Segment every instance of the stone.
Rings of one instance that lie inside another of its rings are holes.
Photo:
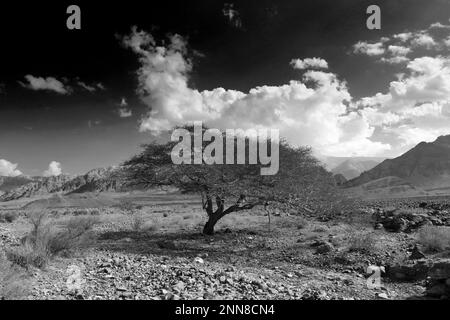
[[[446,279],[450,278],[450,259],[442,259],[435,262],[430,270],[429,275],[432,279]]]
[[[445,284],[441,283],[440,283],[432,286],[431,288],[427,289],[426,294],[431,297],[434,297],[439,298],[449,292]]]
[[[323,243],[316,247],[316,253],[321,254],[329,253],[330,252],[334,250],[334,246],[331,243],[327,242],[323,242]]]
[[[200,257],[196,257],[194,260],[195,263],[203,264],[204,262],[204,260]]]
[[[417,246],[416,244],[412,251],[410,256],[409,257],[410,260],[419,260],[425,258],[425,254],[422,252],[420,250]]]
[[[377,298],[385,300],[389,299],[388,295],[385,293],[377,293],[376,296]]]

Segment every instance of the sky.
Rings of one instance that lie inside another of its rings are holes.
[[[367,156],[396,157],[423,141],[434,141],[439,135],[450,134],[450,0],[400,0],[378,1],[353,0],[331,1],[277,1],[273,0],[217,1],[212,0],[147,2],[129,0],[125,3],[74,1],[44,1],[3,5],[0,11],[0,36],[2,43],[0,58],[0,176],[79,174],[94,168],[120,164],[139,151],[141,144],[151,141],[175,126],[193,121],[202,121],[211,128],[276,129],[292,144],[311,146],[316,154],[334,156]],[[381,8],[381,30],[368,30],[366,8],[374,3]],[[77,4],[81,9],[81,30],[67,30],[67,6]]]

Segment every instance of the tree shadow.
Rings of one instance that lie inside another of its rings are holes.
[[[258,264],[265,257],[267,257],[274,252],[274,248],[267,245],[266,238],[266,232],[247,229],[231,230],[227,229],[218,231],[212,236],[204,235],[198,232],[180,231],[173,232],[119,231],[106,232],[100,235],[97,240],[97,248],[124,253],[147,255],[166,256],[192,259],[196,257],[208,257],[208,261],[217,261],[233,263],[237,260]]]

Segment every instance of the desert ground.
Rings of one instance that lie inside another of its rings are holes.
[[[0,299],[223,299],[332,299],[349,300],[372,299],[448,299],[450,271],[450,213],[450,197],[397,199],[362,201],[350,212],[336,213],[333,217],[274,211],[269,214],[260,208],[228,215],[219,222],[214,236],[205,236],[201,232],[207,218],[198,196],[163,192],[82,194],[0,203],[0,246],[2,251],[0,261]],[[370,266],[382,267],[380,286],[368,286],[369,274],[366,269]]]

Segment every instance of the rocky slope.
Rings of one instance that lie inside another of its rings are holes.
[[[363,173],[358,177],[347,182],[344,186],[351,187],[359,186],[373,180],[391,176],[395,176],[403,179],[414,185],[427,189],[445,188],[450,186],[450,135],[439,137],[436,141],[429,143],[422,142],[412,149],[399,157],[386,160],[372,169]]]

